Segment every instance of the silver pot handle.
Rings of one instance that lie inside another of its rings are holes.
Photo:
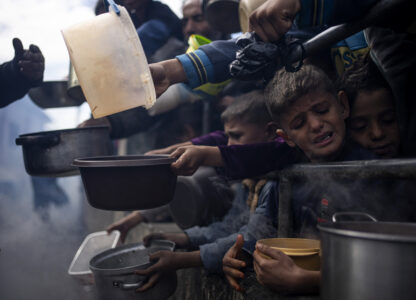
[[[113,283],[113,287],[116,287],[121,289],[122,290],[127,291],[139,288],[144,285],[144,280],[134,283],[125,283],[121,281],[114,281]]]
[[[361,212],[336,212],[338,213],[334,213],[332,217],[332,222],[334,223],[339,222],[337,219],[338,217],[343,216],[361,216],[366,218],[374,222],[377,222],[377,219],[371,215],[367,213]]]

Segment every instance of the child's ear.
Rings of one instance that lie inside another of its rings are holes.
[[[338,99],[339,99],[342,111],[341,112],[344,120],[348,118],[350,114],[350,109],[347,94],[343,91],[342,90],[338,92]]]
[[[274,140],[276,137],[278,126],[276,122],[271,121],[266,124],[266,127],[267,135],[269,139]]]
[[[295,147],[296,145],[288,136],[284,130],[282,129],[277,129],[276,132],[276,134],[284,139],[287,144],[291,147]]]

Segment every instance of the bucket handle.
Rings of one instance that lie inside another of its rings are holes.
[[[370,221],[377,222],[377,219],[371,215],[367,213],[361,212],[336,212],[338,213],[334,213],[332,217],[332,222],[335,223],[340,221],[337,218],[341,216],[361,216],[366,218],[370,220]]]
[[[134,283],[125,283],[122,281],[114,281],[113,283],[113,287],[119,288],[122,290],[127,291],[139,288],[144,285],[144,280],[141,280],[141,281]]]
[[[113,0],[106,0],[108,3],[110,8],[110,5],[114,11],[117,15],[120,15],[120,11],[119,9]]]

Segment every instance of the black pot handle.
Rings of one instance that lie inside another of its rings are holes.
[[[358,216],[366,218],[370,220],[370,221],[377,222],[378,220],[370,214],[362,212],[336,212],[338,213],[334,213],[332,217],[332,222],[335,223],[339,222],[338,217],[343,216]]]
[[[42,135],[34,136],[28,136],[20,137],[16,139],[16,145],[31,145],[48,146],[52,146],[56,145],[60,143],[60,138],[59,134],[54,134],[56,135],[52,135],[40,136]]]

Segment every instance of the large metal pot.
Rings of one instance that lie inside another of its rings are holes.
[[[44,81],[38,87],[32,88],[29,90],[28,94],[32,101],[37,105],[42,108],[49,108],[66,107],[77,106],[81,105],[84,101],[84,99],[71,97],[67,91],[68,81]]]
[[[22,145],[23,149],[24,162],[27,173],[33,176],[41,176],[56,177],[76,175],[79,174],[78,168],[72,165],[73,159],[83,157],[103,155],[111,155],[113,150],[108,127],[90,127],[88,128],[81,128],[40,132],[21,135],[16,140],[16,145]]]
[[[404,300],[416,299],[416,223],[375,222],[341,222],[339,223],[326,223],[318,226],[321,232],[322,264],[321,295],[323,299],[331,300],[335,299],[340,300],[364,299],[368,300],[399,299]]]
[[[158,240],[153,242],[149,248],[145,248],[142,243],[126,245],[105,251],[91,259],[90,264],[90,268],[94,274],[94,278],[97,290],[98,299],[103,300],[160,300],[168,298],[175,291],[177,284],[176,272],[166,273],[158,281],[155,286],[144,292],[138,293],[134,291],[146,282],[147,278],[143,276],[135,274],[134,271],[140,269],[144,269],[148,267],[152,264],[149,260],[149,254],[162,250],[166,250],[173,251],[175,244],[169,241]]]

